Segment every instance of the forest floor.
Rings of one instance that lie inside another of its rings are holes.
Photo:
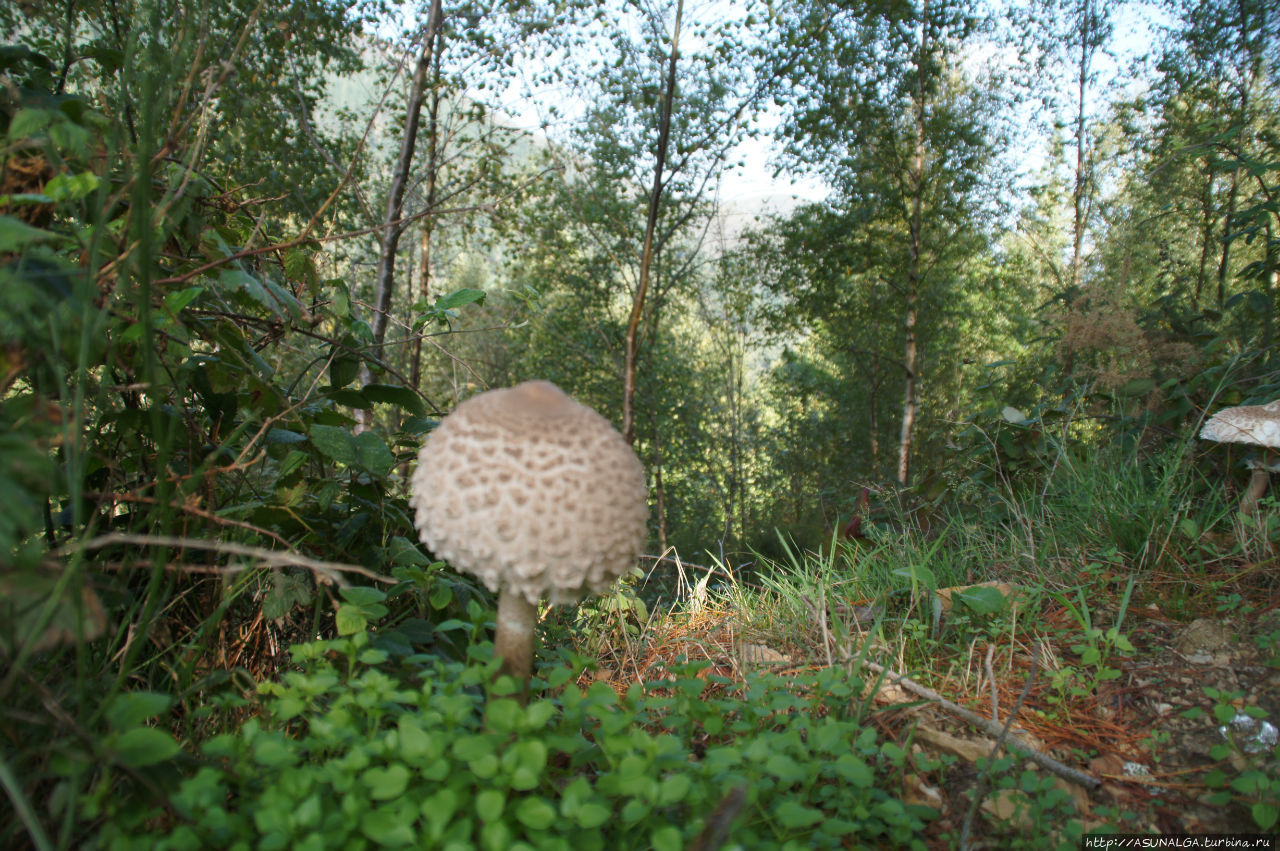
[[[931,664],[912,663],[890,637],[873,643],[866,658],[878,660],[892,675],[880,677],[867,666],[863,668],[865,719],[918,758],[899,773],[902,800],[934,807],[941,814],[930,826],[930,846],[955,847],[968,819],[971,847],[1007,847],[1001,838],[1019,834],[1065,841],[1069,821],[1086,831],[1195,835],[1260,832],[1250,806],[1274,807],[1280,786],[1274,726],[1280,707],[1280,592],[1255,589],[1253,602],[1237,599],[1189,622],[1147,602],[1130,607],[1117,625],[1118,605],[1096,604],[1086,617],[1098,633],[1087,641],[1075,610],[1042,596],[1009,633],[967,643],[938,641]],[[712,605],[693,612],[674,610],[653,620],[643,639],[603,654],[612,660],[591,675],[621,691],[684,658],[711,662],[706,671],[738,682],[749,668],[766,668],[783,675],[836,663],[860,642],[837,640],[821,612],[815,614],[809,636],[791,635],[732,606]],[[963,710],[1005,722],[1011,707],[1017,716],[1011,732],[1036,751],[1081,774],[1074,781],[1022,759],[1004,763],[1002,782],[978,767],[992,752],[997,737],[964,719]],[[1123,653],[1106,636],[1111,625],[1119,626],[1133,649]],[[924,685],[943,701],[922,698],[916,684]],[[969,812],[976,788],[982,803],[976,815]],[[1101,649],[1101,659],[1081,655],[1091,646]]]

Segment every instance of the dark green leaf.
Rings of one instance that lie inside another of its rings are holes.
[[[364,386],[362,391],[366,398],[373,402],[391,404],[396,405],[420,417],[426,413],[426,409],[420,397],[410,389],[401,386],[371,383]]]
[[[134,727],[118,734],[114,734],[107,739],[108,748],[112,751],[116,760],[123,764],[136,768],[146,767],[172,758],[180,752],[180,746],[168,732],[152,727]]]
[[[117,731],[123,731],[135,727],[168,711],[174,700],[168,695],[147,691],[124,692],[113,698],[105,713],[108,724]]]
[[[357,457],[355,441],[350,432],[342,428],[317,424],[311,427],[309,436],[312,443],[318,450],[334,461],[351,467],[356,463]]]

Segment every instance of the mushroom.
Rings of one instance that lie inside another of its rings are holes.
[[[633,566],[647,535],[646,474],[632,449],[604,416],[577,402],[549,381],[529,381],[510,388],[487,391],[463,402],[432,431],[420,451],[410,494],[421,541],[456,569],[474,575],[499,596],[494,647],[502,662],[499,673],[514,676],[524,696],[531,676],[537,603],[545,596],[551,604],[574,603],[587,593],[600,593]]]
[[[1280,398],[1265,405],[1239,406],[1222,409],[1205,423],[1200,433],[1200,438],[1220,442],[1242,443],[1257,446],[1261,449],[1261,457],[1252,459],[1248,463],[1252,471],[1251,479],[1239,507],[1240,513],[1252,513],[1266,489],[1271,471],[1275,468],[1277,451],[1280,447]]]

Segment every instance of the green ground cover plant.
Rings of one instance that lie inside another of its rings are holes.
[[[706,662],[678,665],[620,695],[602,681],[580,689],[583,658],[543,666],[527,707],[510,696],[510,679],[489,685],[496,669],[488,643],[475,643],[466,662],[412,652],[395,633],[372,632],[364,617],[381,595],[362,588],[339,614],[344,636],[296,645],[290,651],[296,670],[258,685],[255,716],[186,752],[162,729],[146,725],[170,705],[168,696],[138,691],[118,697],[111,710],[118,770],[104,774],[84,801],[85,817],[104,820],[95,846],[107,849],[221,847],[291,848],[436,847],[448,849],[684,849],[723,817],[726,841],[753,848],[925,847],[919,838],[933,811],[902,803],[884,780],[910,768],[911,757],[861,721],[853,699],[862,685],[839,668],[788,678],[764,674],[737,683],[705,674]],[[171,777],[160,800],[137,788],[128,770],[145,768]],[[205,716],[244,708],[247,699],[232,696],[200,711]],[[731,812],[716,816],[718,807],[737,798]]]

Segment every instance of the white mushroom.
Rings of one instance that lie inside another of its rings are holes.
[[[441,421],[422,446],[410,489],[420,538],[437,555],[459,570],[474,575],[499,596],[494,653],[503,660],[501,672],[513,676],[525,689],[531,673],[537,602],[544,597],[554,604],[575,602],[586,593],[599,593],[633,566],[647,535],[646,475],[634,452],[607,419],[546,381],[530,381],[511,388],[484,392],[464,402]]]
[[[1200,433],[1202,439],[1220,442],[1242,443],[1257,446],[1261,451],[1261,458],[1251,460],[1252,476],[1239,508],[1241,513],[1252,513],[1266,489],[1280,443],[1280,398],[1265,405],[1241,406],[1222,409],[1205,423]]]

